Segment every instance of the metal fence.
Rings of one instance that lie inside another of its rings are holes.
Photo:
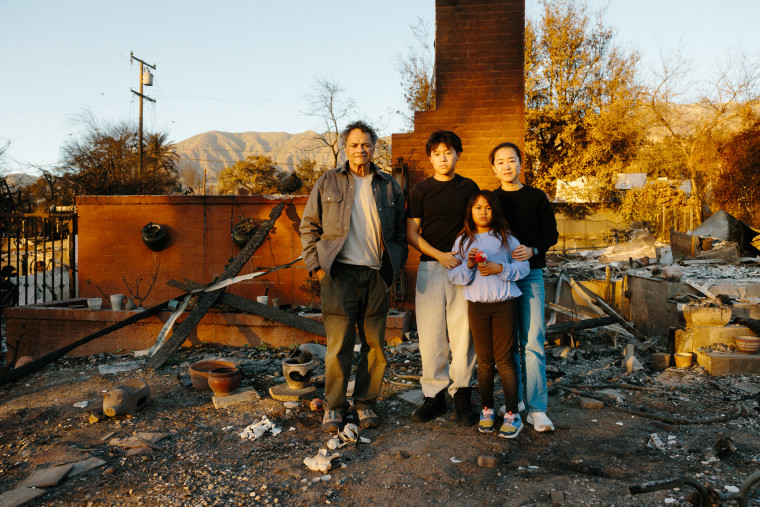
[[[76,297],[76,267],[75,263],[77,219],[75,213],[35,214],[19,213],[0,213],[0,236],[2,240],[2,247],[0,253],[0,273],[2,277],[0,288],[0,313],[4,307],[32,305]]]

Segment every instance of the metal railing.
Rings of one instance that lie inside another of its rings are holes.
[[[32,305],[76,297],[76,272],[75,259],[77,219],[75,213],[30,214],[26,213],[0,213],[0,237],[2,244],[0,251],[0,313],[4,307]]]

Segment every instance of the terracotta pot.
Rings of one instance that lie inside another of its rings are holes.
[[[760,337],[750,336],[736,336],[735,341],[736,349],[741,352],[746,353],[756,353],[760,348]]]
[[[241,374],[239,370],[233,367],[234,368],[218,368],[210,371],[208,377],[208,384],[209,386],[216,396],[225,396],[231,394],[240,386],[241,380]]]
[[[219,368],[235,368],[235,364],[228,361],[214,360],[198,361],[190,366],[189,370],[193,387],[197,390],[204,391],[210,390],[208,382],[209,371]]]
[[[288,386],[292,389],[302,389],[308,386],[312,376],[313,370],[316,365],[316,361],[312,360],[305,363],[301,363],[298,358],[289,358],[282,361],[283,374],[286,380]]]
[[[674,354],[675,362],[675,366],[678,368],[691,368],[693,361],[693,354],[689,352],[679,352]]]

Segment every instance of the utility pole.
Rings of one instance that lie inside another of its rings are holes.
[[[134,60],[140,62],[140,92],[131,89],[132,93],[140,97],[139,106],[139,135],[138,158],[138,175],[142,174],[143,162],[143,99],[145,99],[155,103],[155,100],[143,94],[143,85],[148,86],[153,86],[153,76],[149,70],[144,70],[145,66],[156,70],[156,64],[151,65],[136,57],[130,51],[130,64]]]

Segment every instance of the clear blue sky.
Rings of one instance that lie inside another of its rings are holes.
[[[4,163],[5,172],[21,172],[31,164],[49,167],[57,162],[64,142],[79,131],[71,118],[86,108],[102,121],[138,121],[138,104],[130,89],[139,87],[137,63],[130,65],[129,53],[157,66],[153,87],[144,89],[158,104],[145,103],[144,124],[147,131],[168,131],[172,141],[180,141],[205,131],[284,131],[294,133],[320,127],[316,120],[301,113],[309,108],[306,98],[317,76],[338,81],[369,120],[383,119],[383,135],[402,130],[404,122],[395,112],[403,107],[396,57],[414,42],[409,26],[421,17],[434,30],[434,0],[386,0],[379,2],[292,0],[221,1],[174,0],[121,2],[98,0],[0,0],[0,142],[11,141]],[[610,0],[605,20],[618,29],[617,43],[640,51],[644,68],[656,65],[662,52],[670,53],[679,48],[697,64],[714,64],[737,46],[758,57],[760,37],[756,24],[760,16],[760,1],[732,0],[718,4],[702,0]],[[527,15],[536,17],[537,0],[527,0]],[[589,0],[591,9],[608,4],[604,0]]]

